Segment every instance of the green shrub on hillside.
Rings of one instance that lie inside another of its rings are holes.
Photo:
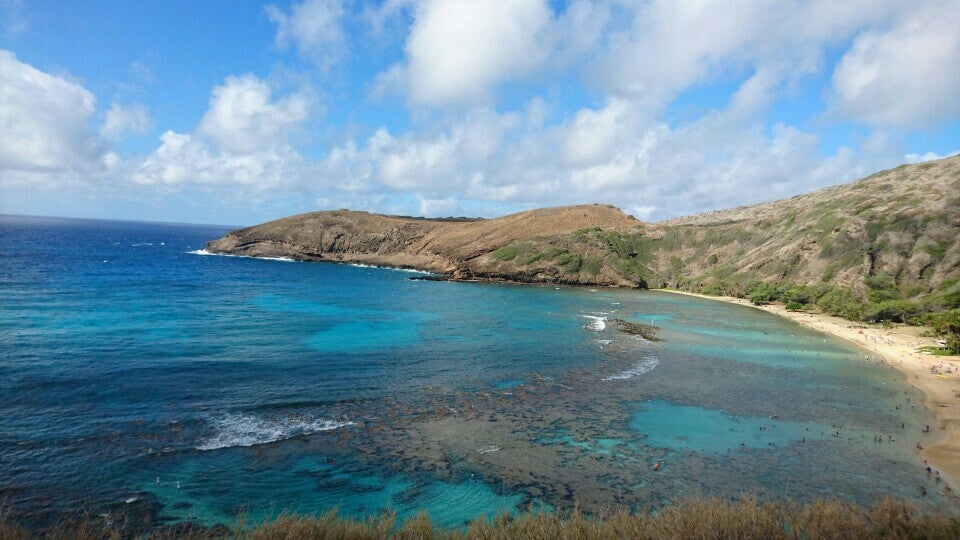
[[[582,263],[582,259],[579,253],[561,253],[556,259],[558,264],[565,273],[576,273],[580,271]]]
[[[960,354],[960,309],[951,310],[929,316],[929,321],[933,330],[937,335],[945,338],[946,344],[946,348],[954,354]]]
[[[873,303],[869,304],[864,308],[862,316],[865,321],[874,322],[888,321],[908,323],[915,322],[921,312],[921,308],[917,305],[909,301],[903,300],[891,300],[875,304]]]
[[[837,287],[829,287],[823,295],[818,298],[815,303],[818,308],[831,315],[834,315],[853,320],[860,320],[863,308],[863,302],[852,293],[851,291]]]
[[[536,250],[532,250],[525,253],[518,254],[518,255],[515,261],[518,266],[526,266],[545,259],[551,259],[556,255],[550,251],[542,252]]]
[[[585,261],[583,267],[585,271],[593,275],[597,275],[601,272],[603,265],[603,259],[599,257],[588,257]]]
[[[749,288],[748,297],[752,303],[759,305],[766,304],[780,300],[780,296],[782,292],[782,285],[774,283],[769,283],[762,282],[753,284]]]
[[[887,274],[879,274],[872,276],[868,276],[864,278],[864,282],[869,289],[868,294],[868,299],[873,303],[880,303],[900,299],[900,295],[897,289],[896,284],[893,278]]]
[[[514,259],[517,255],[517,247],[514,245],[507,245],[509,246],[504,246],[494,251],[492,255],[495,259],[506,262]]]

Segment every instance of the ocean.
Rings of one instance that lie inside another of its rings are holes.
[[[533,508],[600,513],[616,507],[649,512],[689,497],[756,496],[770,500],[831,498],[867,504],[885,495],[911,500],[925,507],[946,506],[912,448],[932,417],[900,374],[865,351],[755,309],[661,292],[418,280],[415,272],[344,265],[206,255],[203,244],[228,232],[227,227],[0,216],[0,507],[23,523],[38,525],[80,511],[121,516],[144,527],[187,521],[208,525],[261,519],[287,511],[316,514],[331,510],[357,517],[395,510],[401,519],[425,510],[435,523],[454,528],[479,517]],[[650,341],[618,331],[615,319],[654,325],[663,341]]]

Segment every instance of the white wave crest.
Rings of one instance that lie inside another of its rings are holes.
[[[385,269],[426,275],[430,275],[431,272],[409,268],[404,268],[385,266],[381,266],[369,264],[357,263],[348,263],[349,267],[350,266],[362,268]]]
[[[606,324],[607,318],[602,316],[588,315],[584,315],[582,316],[592,321],[588,323],[585,327],[596,332],[601,332],[606,328]]]
[[[286,262],[297,262],[295,259],[283,257],[255,257],[251,256],[209,252],[204,249],[200,249],[187,252],[190,254],[209,256],[219,256],[228,257],[247,258],[263,260],[268,260]]]
[[[332,430],[355,424],[349,421],[337,421],[326,419],[309,419],[301,417],[287,417],[275,419],[260,418],[241,414],[228,414],[215,420],[216,431],[214,435],[196,448],[200,450],[211,450],[239,446],[251,446],[270,443],[291,438],[300,435]]]
[[[653,356],[646,356],[633,366],[616,374],[603,378],[602,381],[621,380],[628,379],[648,372],[654,369],[659,364],[659,360]]]

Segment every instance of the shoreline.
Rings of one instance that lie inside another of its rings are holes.
[[[936,425],[930,425],[930,433],[919,433],[917,441],[922,447],[917,454],[943,476],[953,490],[953,500],[957,500],[957,489],[960,485],[960,356],[936,356],[919,352],[919,347],[936,345],[935,338],[918,336],[923,328],[902,326],[887,329],[820,313],[787,310],[781,305],[756,305],[746,299],[723,296],[712,296],[669,289],[650,289],[664,292],[741,305],[768,312],[809,328],[846,341],[880,356],[888,364],[902,373],[907,383],[920,391],[924,398],[924,404],[936,417]]]

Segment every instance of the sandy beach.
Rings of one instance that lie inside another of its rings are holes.
[[[944,476],[956,495],[960,483],[960,356],[936,356],[918,351],[921,347],[936,346],[935,338],[918,336],[925,328],[899,325],[888,329],[818,313],[788,311],[781,305],[756,306],[747,299],[709,296],[681,291],[663,290],[668,292],[733,303],[767,311],[813,329],[848,341],[880,356],[890,365],[903,373],[907,381],[923,393],[926,406],[936,415],[936,425],[931,425],[929,433],[920,432],[924,426],[917,426],[916,442],[923,448],[917,452]]]

